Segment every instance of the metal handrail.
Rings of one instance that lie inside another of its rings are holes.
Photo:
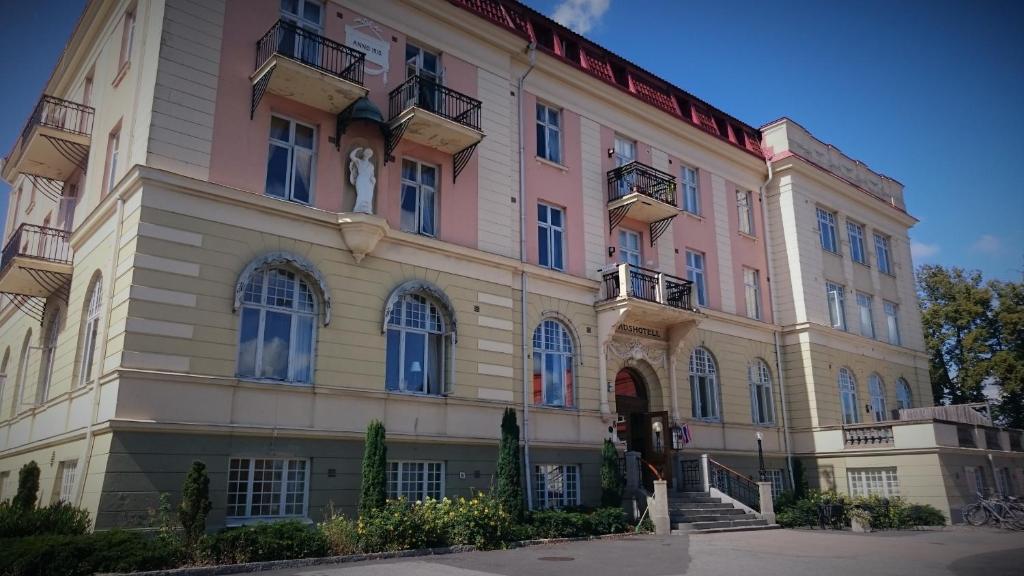
[[[645,196],[673,206],[677,205],[675,197],[677,184],[674,176],[636,161],[633,161],[622,166],[614,168],[607,173],[608,190],[608,201],[611,202],[621,198],[631,193],[639,193]]]
[[[628,296],[686,310],[691,310],[692,290],[692,281],[675,276],[659,272],[655,270],[631,264],[624,264],[628,266],[629,288]],[[611,299],[616,298],[622,295],[620,283],[618,265],[615,269],[605,272],[602,276],[606,298]],[[664,282],[663,294],[658,287]]]
[[[389,121],[394,119],[411,107],[417,107],[481,132],[481,101],[451,89],[432,79],[419,75],[413,75],[389,93]]]
[[[757,483],[734,470],[708,457],[708,476],[710,485],[723,493],[755,510],[760,511],[760,489]]]
[[[364,84],[365,64],[365,54],[359,51],[302,28],[294,23],[286,20],[279,20],[256,42],[256,71],[275,54],[290,58],[321,71],[360,85]]]
[[[31,115],[24,126],[19,139],[12,148],[7,158],[13,157],[15,150],[19,150],[27,140],[32,129],[36,126],[43,126],[78,135],[91,136],[95,111],[92,107],[49,95],[43,94],[37,103]]]
[[[5,271],[15,257],[26,257],[66,264],[72,264],[69,240],[69,231],[23,223],[18,228],[5,246],[0,257],[0,271]]]

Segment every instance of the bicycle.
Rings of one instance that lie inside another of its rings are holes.
[[[1024,530],[1024,504],[1012,500],[1008,502],[994,498],[986,498],[979,491],[978,495],[979,501],[964,507],[963,516],[965,522],[973,526],[982,526],[990,523],[1005,529],[1016,530]]]

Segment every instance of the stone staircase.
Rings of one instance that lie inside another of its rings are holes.
[[[669,494],[669,512],[671,521],[672,533],[677,534],[685,532],[694,533],[706,533],[774,529],[779,528],[778,524],[771,524],[751,513],[730,503],[722,502],[722,498],[712,497],[708,492],[683,492]]]

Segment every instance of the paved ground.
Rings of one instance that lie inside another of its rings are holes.
[[[588,541],[503,551],[481,552],[349,564],[258,573],[262,576],[519,576],[557,574],[561,576],[601,576],[607,574],[665,576],[674,575],[717,576],[760,575],[811,576],[890,576],[920,575],[935,576],[1024,576],[1024,533],[955,527],[942,530],[854,534],[847,532],[784,530],[662,537],[634,536],[619,540]]]

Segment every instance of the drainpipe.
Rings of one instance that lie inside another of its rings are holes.
[[[519,211],[520,295],[521,319],[521,346],[523,389],[523,449],[527,510],[533,510],[530,454],[529,447],[529,413],[531,374],[529,367],[529,339],[527,333],[527,300],[528,280],[526,270],[526,213],[524,204],[525,196],[525,178],[526,174],[524,132],[523,124],[525,115],[523,108],[524,104],[523,91],[526,78],[534,68],[536,59],[536,43],[531,41],[526,50],[528,55],[529,66],[517,80],[516,99],[519,169],[519,183],[517,197],[517,203]]]
[[[767,178],[760,187],[759,191],[762,219],[765,231],[764,246],[768,276],[768,286],[773,323],[780,326],[777,314],[778,309],[776,292],[773,281],[774,277],[772,261],[770,250],[771,236],[767,211],[766,190],[773,177],[773,169],[770,158],[766,158]],[[791,487],[795,487],[795,480],[793,472],[793,456],[791,450],[791,441],[788,420],[788,409],[779,330],[775,329],[773,333],[773,340],[782,409],[783,437],[787,463],[787,469]]]

